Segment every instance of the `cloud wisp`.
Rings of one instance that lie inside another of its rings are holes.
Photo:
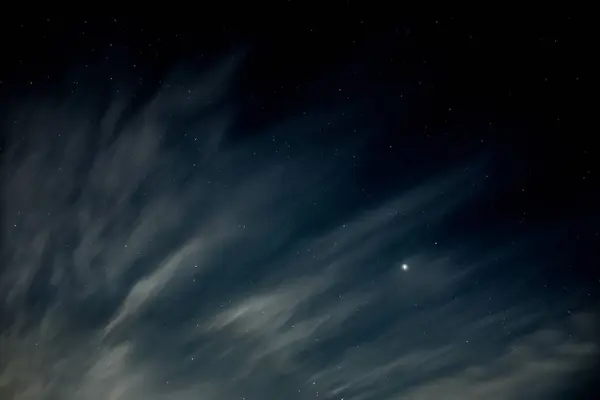
[[[2,159],[2,243],[0,278],[0,300],[3,318],[0,327],[0,397],[9,399],[180,400],[201,398],[207,400],[284,398],[361,399],[484,399],[547,398],[598,356],[595,315],[583,312],[557,319],[523,292],[502,296],[510,287],[486,278],[503,266],[496,256],[503,248],[483,249],[448,238],[442,246],[430,239],[430,231],[443,232],[448,218],[462,212],[482,191],[473,184],[482,173],[478,165],[447,171],[412,187],[398,187],[394,195],[346,208],[347,187],[353,184],[352,168],[335,157],[317,157],[307,146],[291,147],[280,126],[242,141],[226,140],[234,115],[226,109],[201,122],[189,123],[190,117],[223,102],[232,66],[228,64],[195,84],[166,83],[143,109],[127,112],[128,98],[121,93],[106,108],[92,102],[76,104],[68,100],[24,102],[8,125],[10,139]],[[315,126],[302,121],[307,137]]]

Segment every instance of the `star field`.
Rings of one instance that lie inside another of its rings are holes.
[[[155,18],[122,16],[10,18],[2,26],[3,63],[0,67],[0,203],[0,398],[23,400],[125,400],[404,399],[591,399],[597,389],[600,274],[595,250],[599,244],[596,148],[584,118],[590,78],[584,67],[584,24],[576,14],[499,22],[446,16],[376,20],[345,2],[334,21],[324,16],[299,17],[310,11],[290,1],[258,19],[221,22],[213,14]]]

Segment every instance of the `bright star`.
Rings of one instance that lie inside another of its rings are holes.
[[[402,269],[405,271],[407,271],[409,268],[407,264],[402,264]]]

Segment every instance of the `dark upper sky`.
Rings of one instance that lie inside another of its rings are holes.
[[[376,20],[345,4],[333,18],[306,16],[310,10],[287,3],[256,19],[225,22],[191,12],[188,17],[2,17],[0,80],[2,236],[0,255],[0,397],[11,399],[175,399],[411,399],[533,399],[590,398],[599,351],[597,306],[600,283],[596,250],[600,239],[596,160],[598,151],[585,118],[590,84],[585,49],[586,23],[576,15],[532,19],[446,16]]]

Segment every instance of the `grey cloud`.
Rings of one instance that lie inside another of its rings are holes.
[[[538,331],[512,344],[505,354],[484,364],[469,367],[459,374],[441,378],[424,384],[398,398],[415,399],[443,398],[452,399],[514,399],[551,398],[557,389],[564,389],[571,374],[580,372],[591,366],[598,356],[599,346],[590,336],[594,331],[582,330],[571,321],[566,322],[565,327],[551,328]],[[577,319],[594,319],[591,315],[581,314],[573,317]]]
[[[12,142],[4,155],[2,176],[3,224],[0,282],[1,310],[9,317],[0,327],[0,397],[27,399],[158,399],[309,398],[317,394],[324,399],[416,399],[443,395],[493,399],[537,389],[530,396],[540,396],[553,389],[545,383],[568,377],[597,352],[592,316],[579,315],[571,334],[571,324],[542,333],[546,315],[525,299],[497,303],[493,311],[488,299],[497,292],[483,283],[462,296],[458,290],[497,266],[493,260],[498,250],[483,251],[449,241],[442,247],[409,245],[412,239],[442,226],[446,217],[458,211],[482,189],[473,187],[482,164],[449,171],[409,190],[400,190],[390,199],[372,202],[367,210],[351,209],[332,216],[332,225],[317,224],[309,210],[317,203],[330,204],[332,215],[351,174],[335,160],[325,160],[298,149],[292,160],[261,150],[274,140],[260,136],[236,146],[223,140],[233,116],[227,109],[206,125],[194,122],[185,146],[169,143],[169,121],[221,104],[234,62],[229,60],[193,87],[177,78],[134,115],[127,114],[128,98],[119,97],[104,111],[68,103],[63,107],[41,103],[23,106],[19,123],[12,125]],[[512,330],[537,330],[527,339],[509,341],[497,331],[508,321]],[[404,261],[412,266],[406,273],[397,267]],[[375,271],[363,281],[363,271]]]

